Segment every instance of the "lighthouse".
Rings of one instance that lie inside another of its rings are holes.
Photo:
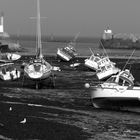
[[[0,18],[0,37],[6,38],[9,37],[9,34],[5,32],[4,31],[4,15],[2,11]]]
[[[110,39],[112,39],[113,35],[111,28],[110,30],[108,26],[106,30],[105,28],[102,38],[105,40]]]

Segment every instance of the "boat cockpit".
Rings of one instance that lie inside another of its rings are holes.
[[[132,74],[131,74],[129,70],[126,69],[125,71],[121,71],[120,73],[109,78],[106,82],[107,83],[114,83],[120,86],[133,86],[134,84],[134,78]]]

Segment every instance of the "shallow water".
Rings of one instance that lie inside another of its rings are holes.
[[[99,48],[99,42],[88,43],[78,42],[77,42],[75,46],[76,49],[80,57],[81,56],[90,56],[92,54],[89,48],[91,48],[94,53],[99,53],[111,56],[128,56],[126,57],[130,56],[133,50],[113,49],[108,49],[104,50],[104,48]],[[51,54],[56,55],[57,49],[58,48],[63,47],[68,43],[58,42],[44,42],[42,43],[43,53],[44,55],[48,55]],[[34,41],[20,41],[21,46],[29,51],[27,52],[29,53],[24,53],[22,54],[28,55],[35,54],[35,52],[36,42]],[[140,50],[136,50],[133,56],[135,56],[139,57],[140,55]]]

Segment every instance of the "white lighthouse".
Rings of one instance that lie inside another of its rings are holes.
[[[9,37],[9,34],[5,32],[4,31],[4,15],[5,14],[1,13],[0,20],[0,37],[6,38]]]
[[[113,35],[111,28],[110,30],[108,26],[106,30],[105,28],[102,38],[105,40],[110,39],[112,39]]]

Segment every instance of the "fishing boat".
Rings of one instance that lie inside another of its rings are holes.
[[[16,67],[15,69],[14,63],[8,63],[0,65],[0,79],[4,81],[10,81],[15,80],[20,78],[21,74],[21,73]]]
[[[85,86],[91,90],[91,97],[93,105],[96,108],[116,109],[122,109],[126,110],[132,109],[136,107],[140,107],[140,87],[136,86],[134,86],[134,78],[133,76],[128,69],[126,69],[121,71],[117,74],[112,76],[106,81],[100,84],[96,85],[85,84]]]
[[[92,56],[91,54],[90,58],[85,59],[85,66],[91,69],[96,71],[97,78],[100,80],[104,79],[110,76],[119,72],[120,70],[119,68],[115,67],[116,63],[112,62],[107,55],[101,56],[101,55],[97,53],[98,54],[94,54],[92,50],[91,49],[90,47],[90,51],[92,52]]]
[[[96,72],[96,75],[99,80],[102,80],[111,76],[112,75],[116,74],[121,70],[118,68],[114,66],[117,64],[111,61],[110,60],[108,57],[105,57],[101,59],[97,62],[98,68]]]
[[[104,79],[110,76],[119,72],[121,70],[118,68],[114,66],[117,64],[111,61],[110,60],[107,56],[105,57],[96,56],[93,54],[90,58],[85,60],[85,66],[86,66],[91,69],[96,71],[97,78],[100,80]]]
[[[89,57],[90,58],[85,59],[85,63],[84,63],[86,67],[90,68],[91,69],[96,71],[97,69],[98,71],[99,66],[98,68],[98,63],[101,59],[101,57],[98,53],[97,55],[93,54]]]
[[[36,54],[36,58],[32,60],[28,61],[30,62],[26,64],[24,68],[24,76],[28,78],[29,79],[34,80],[36,83],[36,89],[38,89],[38,87],[39,83],[48,78],[52,78],[52,83],[54,87],[54,83],[52,71],[52,67],[48,62],[44,60],[42,52],[41,35],[40,17],[40,5],[39,0],[37,0],[37,37]]]
[[[57,55],[60,59],[65,61],[69,61],[73,59],[78,55],[77,52],[75,48],[76,42],[77,37],[78,39],[79,33],[75,36],[74,40],[69,43],[64,47],[62,48],[58,48],[57,51]]]

